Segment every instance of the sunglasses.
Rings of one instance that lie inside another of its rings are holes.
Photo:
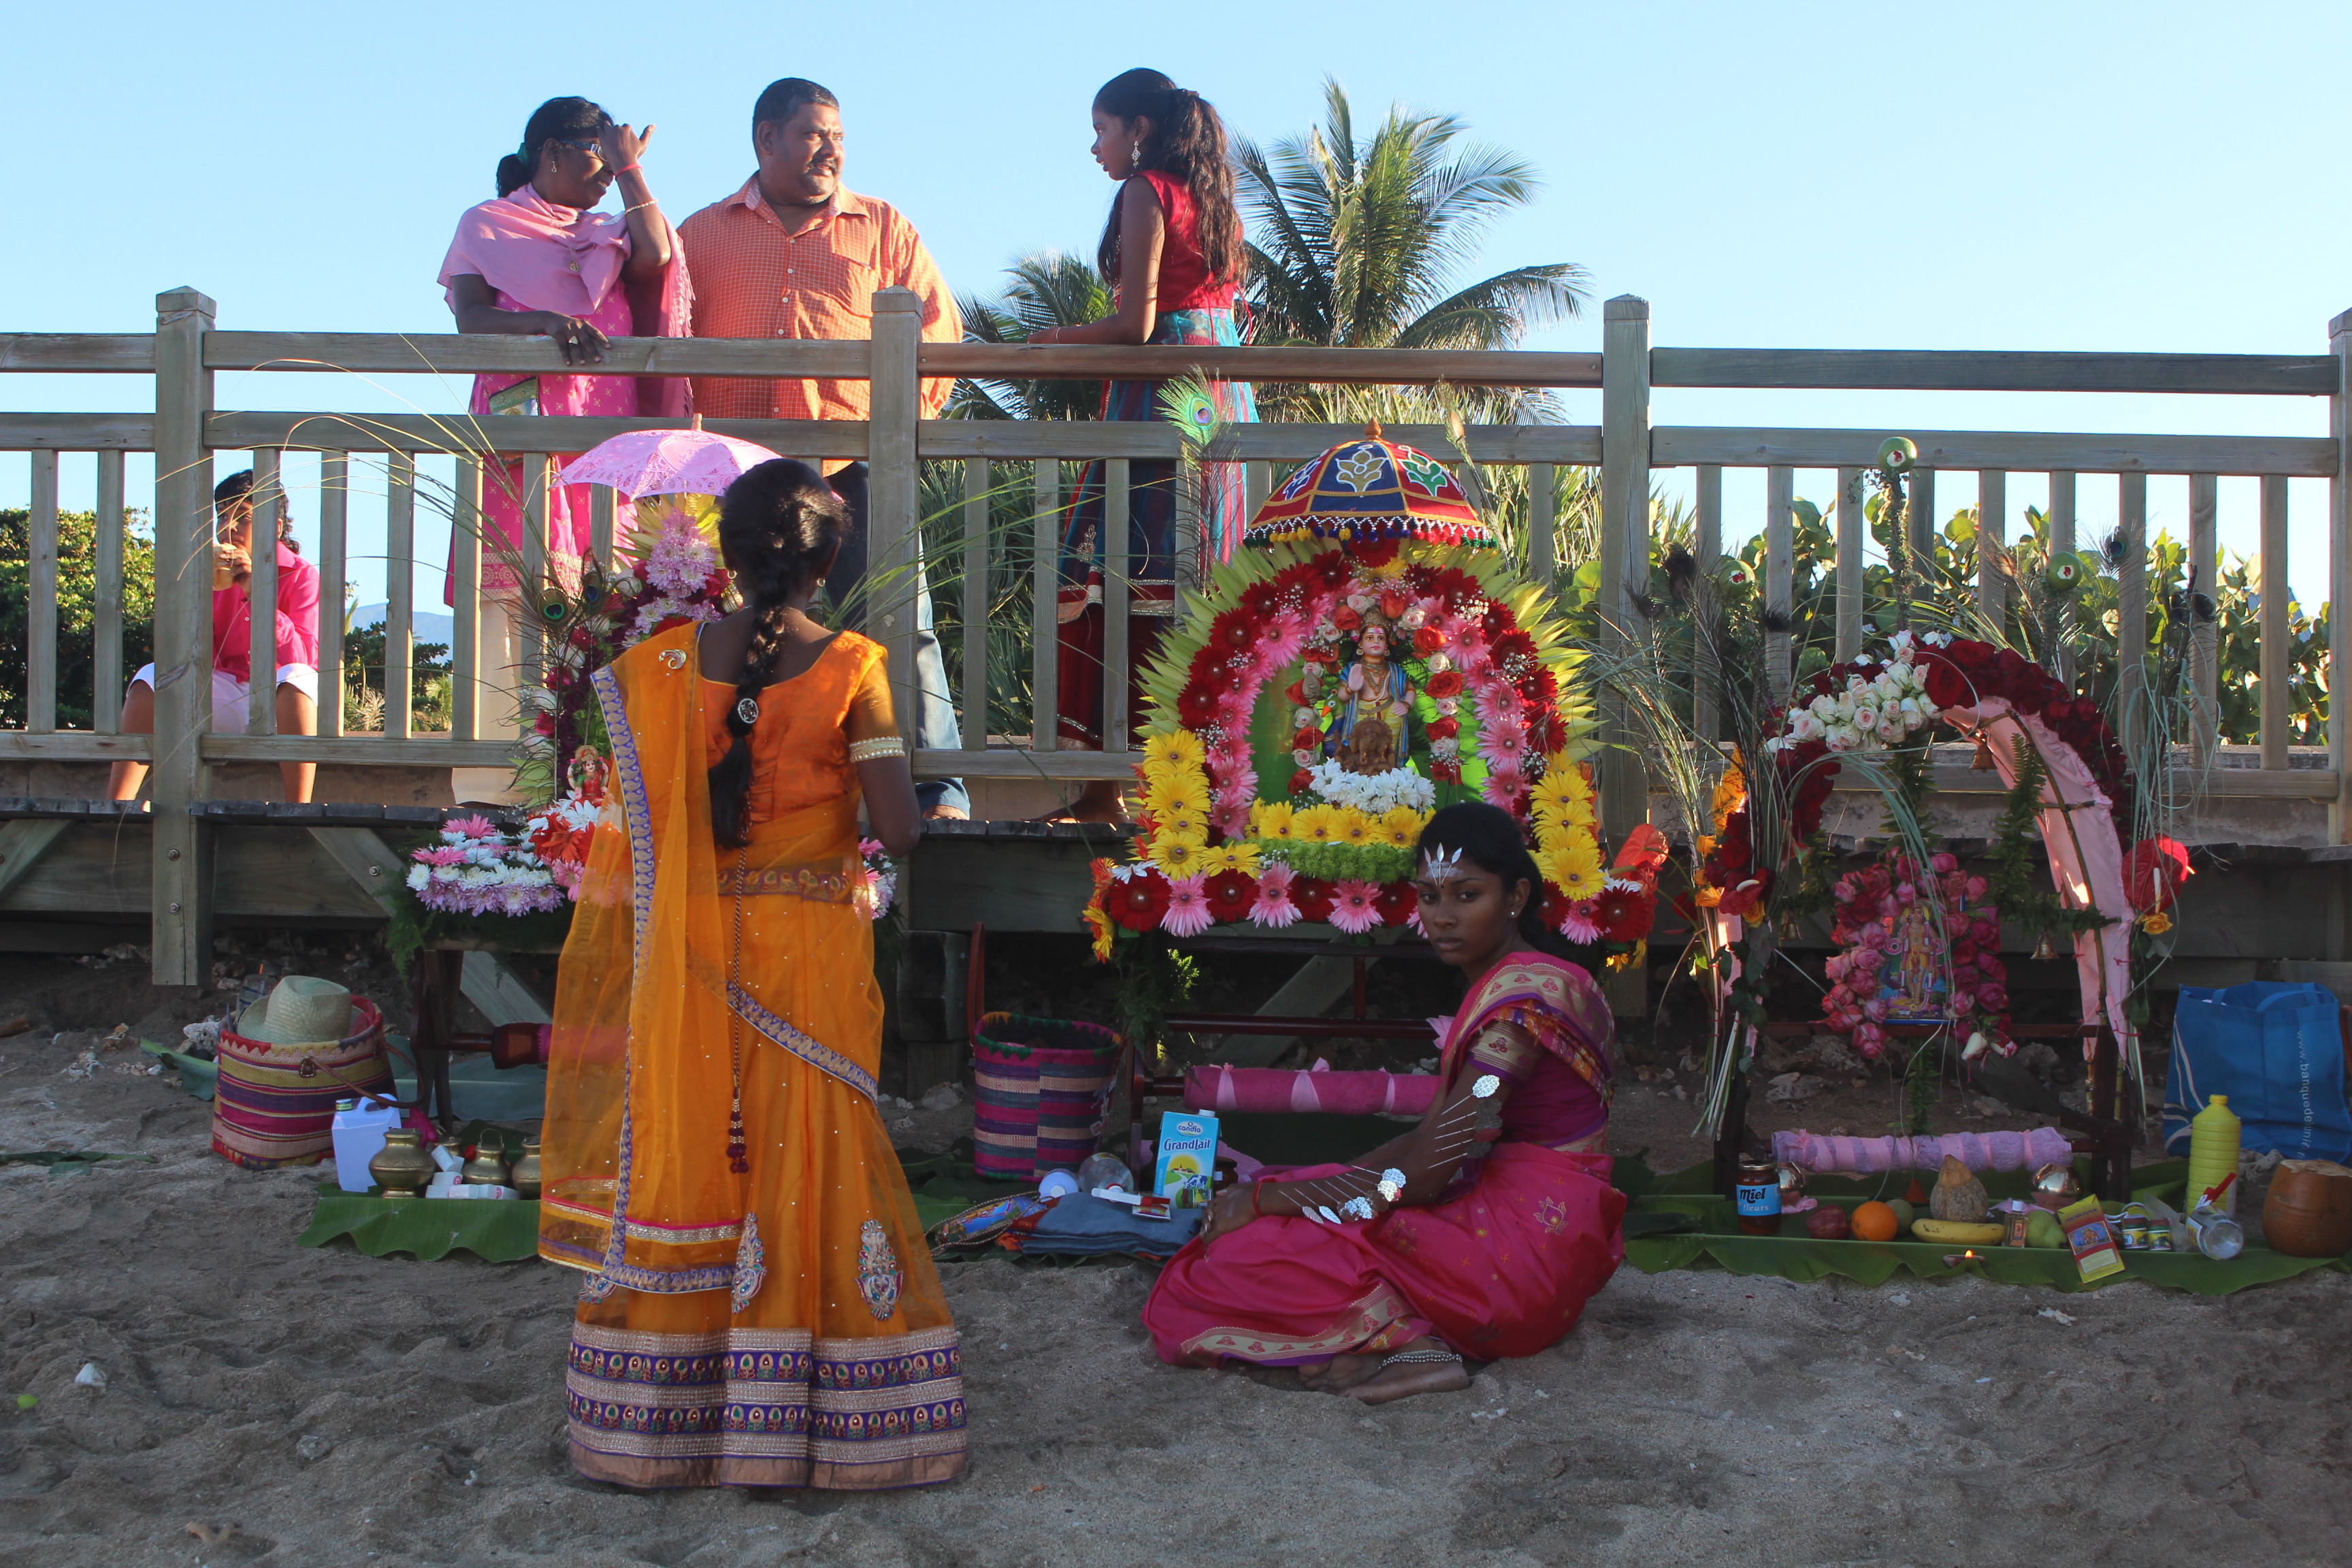
[[[597,158],[599,162],[603,161],[601,144],[595,141],[584,141],[556,138],[551,140],[556,145],[571,148]]]

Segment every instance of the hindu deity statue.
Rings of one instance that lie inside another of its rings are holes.
[[[1408,718],[1412,711],[1412,687],[1405,670],[1391,658],[1391,632],[1386,623],[1368,616],[1356,641],[1356,660],[1344,671],[1345,698],[1329,735],[1328,749],[1348,772],[1369,776],[1404,766],[1409,750]]]
[[[1936,974],[1934,933],[1925,900],[1906,907],[1899,923],[1901,944],[1897,953],[1900,994],[1899,1007],[1907,1014],[1923,1015],[1931,1012]]]

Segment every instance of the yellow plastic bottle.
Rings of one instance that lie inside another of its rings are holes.
[[[2206,1108],[2190,1120],[2191,1139],[2184,1210],[2192,1212],[2206,1193],[2239,1170],[2242,1122],[2228,1108],[2226,1095],[2211,1095]],[[2217,1204],[2223,1213],[2233,1213],[2238,1186],[2233,1183]]]

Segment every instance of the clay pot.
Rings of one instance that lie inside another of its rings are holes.
[[[2327,1161],[2282,1161],[2273,1176],[2263,1215],[2263,1237],[2273,1250],[2292,1256],[2311,1258],[2340,1256],[2352,1247],[2352,1171]]]
[[[413,1197],[420,1195],[436,1168],[434,1159],[421,1146],[420,1134],[413,1129],[403,1128],[387,1131],[383,1148],[369,1161],[369,1173],[386,1197]]]

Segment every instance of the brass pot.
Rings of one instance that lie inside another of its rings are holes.
[[[502,1185],[506,1184],[508,1173],[501,1146],[485,1142],[478,1145],[476,1154],[465,1162],[461,1170],[461,1180],[467,1184]]]
[[[367,1171],[387,1197],[419,1197],[437,1166],[422,1146],[420,1135],[415,1129],[396,1128],[386,1131],[383,1147],[370,1160]]]
[[[509,1182],[526,1200],[540,1197],[541,1180],[541,1141],[535,1136],[524,1140],[522,1155],[512,1165]]]

